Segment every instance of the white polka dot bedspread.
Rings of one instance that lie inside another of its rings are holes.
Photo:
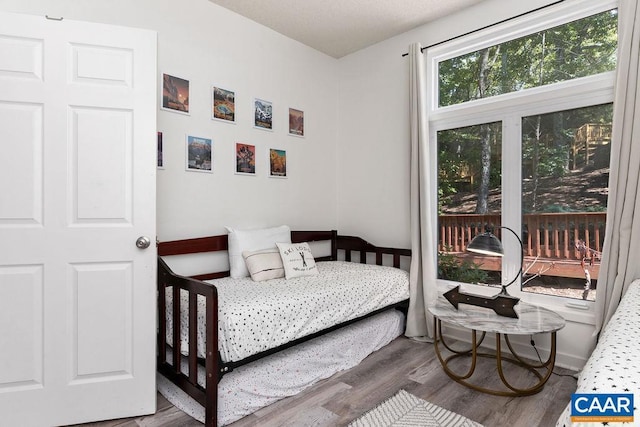
[[[237,279],[225,278],[213,280],[218,292],[218,347],[223,361],[238,361],[250,356],[358,317],[409,298],[409,280],[407,271],[391,267],[338,261],[318,262],[319,275],[289,279],[275,279],[256,283],[250,278]],[[188,297],[185,291],[181,298],[181,352],[186,354],[188,350],[187,315]],[[203,326],[205,321],[204,298],[199,298],[198,356],[203,357],[205,343]],[[167,339],[169,343],[172,336],[171,290],[167,289]]]
[[[556,427],[601,426],[621,426],[640,425],[640,358],[640,280],[635,280],[630,286],[627,292],[622,299],[612,318],[603,331],[596,347],[586,363],[578,378],[576,393],[589,393],[598,394],[616,393],[614,394],[634,393],[635,417],[634,423],[607,422],[572,423],[570,403],[557,421]]]

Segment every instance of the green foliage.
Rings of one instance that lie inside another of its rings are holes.
[[[467,259],[459,260],[454,254],[443,252],[438,252],[438,278],[466,283],[486,283],[488,278],[488,273],[485,271],[480,269],[480,265],[473,262]]]
[[[581,207],[578,209],[572,208],[571,206],[554,204],[546,205],[542,209],[533,211],[529,209],[523,208],[523,214],[536,213],[565,213],[588,212],[606,212],[607,208],[606,205],[599,204]]]
[[[585,124],[610,124],[612,120],[612,104],[604,104],[591,107],[566,110],[559,112],[533,116],[523,118],[522,122],[523,144],[522,148],[523,168],[523,177],[527,178],[536,174],[540,177],[563,177],[568,170],[569,154],[576,130]]]
[[[444,61],[439,64],[439,102],[441,106],[451,105],[467,101],[525,89],[591,75],[615,69],[617,48],[617,12],[613,10],[588,17],[572,22]],[[479,82],[481,74],[487,82],[483,89]]]
[[[533,164],[535,164],[536,172],[539,176],[545,176],[560,177],[564,176],[567,171],[567,152],[568,146],[554,147],[550,147],[542,145],[536,146],[535,141],[523,141],[523,163],[530,166],[523,169],[524,177],[530,177],[533,173]]]
[[[615,70],[617,49],[617,10],[611,10],[516,39],[440,62],[438,71],[439,85],[438,101],[440,106],[447,106]],[[482,125],[442,131],[438,132],[439,212],[444,213],[458,192],[472,192],[478,195],[478,200],[486,201],[490,190],[501,186],[501,122],[488,124],[488,139],[479,129]],[[587,123],[611,123],[611,104],[529,117],[522,122],[523,145],[522,150],[523,178],[562,177],[569,171],[571,147],[575,130]],[[483,148],[491,151],[490,157],[482,157]]]
[[[544,212],[547,213],[568,213],[572,211],[568,208],[568,207],[560,205],[554,204],[545,207]]]
[[[605,212],[607,211],[607,207],[603,205],[594,205],[592,206],[588,206],[583,209],[580,210],[583,212]]]
[[[438,132],[438,156],[439,208],[449,205],[452,196],[460,192],[477,192],[482,166],[481,126],[471,126]],[[501,186],[501,122],[487,124],[490,136],[491,163],[492,167],[489,172],[489,184],[491,188]]]
[[[606,212],[607,208],[603,205],[597,205],[585,206],[578,209],[573,208],[570,206],[554,204],[545,205],[543,209],[535,212],[538,213],[564,213],[587,212]],[[525,211],[522,213],[534,213],[529,211]]]

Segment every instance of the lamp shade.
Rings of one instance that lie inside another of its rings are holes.
[[[503,256],[504,252],[503,247],[501,242],[493,233],[489,232],[485,232],[475,236],[472,240],[467,247],[467,251],[491,256]]]
[[[502,257],[504,253],[503,247],[501,242],[494,234],[489,231],[485,231],[485,232],[474,237],[466,248],[467,251],[492,256],[498,256]],[[510,231],[517,239],[520,246],[520,268],[514,278],[506,284],[502,285],[502,289],[500,295],[507,296],[514,298],[509,295],[506,288],[515,282],[521,276],[524,259],[524,253],[523,243],[519,235],[509,227],[501,226],[498,228]]]

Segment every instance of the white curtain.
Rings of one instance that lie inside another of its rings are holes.
[[[433,321],[427,310],[427,305],[437,297],[436,286],[437,271],[436,266],[436,246],[437,238],[435,234],[437,224],[436,171],[429,167],[431,158],[437,154],[434,144],[429,144],[428,121],[426,115],[426,84],[425,67],[420,44],[416,43],[409,47],[410,103],[410,140],[411,146],[410,177],[410,216],[412,256],[410,270],[410,302],[405,335],[414,339],[433,340]]]
[[[620,0],[618,8],[618,62],[614,103],[611,150],[611,169],[609,181],[609,193],[604,248],[601,267],[598,278],[596,304],[596,334],[607,324],[632,281],[640,276],[640,197],[638,193],[640,181],[640,89],[638,85],[640,62],[640,8],[638,0]]]

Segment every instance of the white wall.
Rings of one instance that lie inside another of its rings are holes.
[[[408,57],[402,57],[411,43],[420,42],[424,47],[548,4],[551,0],[532,0],[525,2],[502,0],[485,0],[459,13],[443,18],[340,59],[339,117],[337,153],[338,165],[338,229],[341,233],[365,236],[372,244],[410,248],[409,197],[409,164],[410,160],[408,111]],[[567,326],[558,333],[558,363],[564,367],[581,368],[594,343],[592,317],[581,310],[573,310],[561,306],[555,309],[567,319]],[[451,329],[452,334],[461,339],[469,339],[468,335]],[[543,349],[550,346],[546,337],[538,346]],[[528,337],[521,349],[527,350]]]
[[[158,170],[158,238],[162,240],[225,233],[224,226],[252,227],[288,224],[295,229],[331,229],[337,226],[336,191],[337,60],[327,56],[205,0],[107,0],[0,0],[0,10],[152,29],[158,32],[158,82],[163,71],[191,81],[190,116],[159,110],[157,124],[164,137],[165,170]],[[185,171],[185,133],[213,139],[214,174]],[[212,120],[210,86],[214,84],[236,92],[236,125]],[[254,144],[257,152],[257,177],[235,175],[235,142]],[[272,132],[252,128],[251,103],[254,96],[274,102],[274,128]],[[288,179],[268,178],[268,148],[287,149]],[[305,139],[288,135],[288,107],[305,111]]]

